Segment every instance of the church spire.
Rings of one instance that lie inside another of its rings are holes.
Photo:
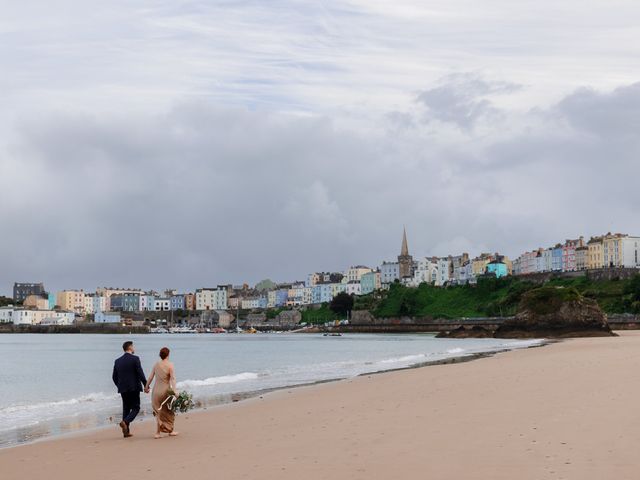
[[[409,253],[406,233],[406,229],[407,228],[403,227],[403,237],[401,251],[400,255],[398,257],[398,265],[399,275],[400,279],[402,279],[413,276],[413,260]]]
[[[406,229],[407,228],[403,227],[403,237],[401,251],[401,256],[409,256],[408,246],[406,234]]]

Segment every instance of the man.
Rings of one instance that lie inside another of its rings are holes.
[[[142,369],[139,357],[134,355],[135,351],[132,341],[126,341],[123,345],[124,354],[115,360],[112,378],[122,398],[123,408],[123,418],[119,425],[121,427],[124,438],[131,437],[130,429],[130,425],[140,411],[140,392],[143,391],[143,385],[146,385],[146,378]]]

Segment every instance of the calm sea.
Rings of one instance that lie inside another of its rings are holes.
[[[133,339],[146,373],[150,370],[161,347],[168,346],[176,369],[179,388],[189,390],[203,406],[231,401],[248,393],[262,390],[355,376],[365,373],[407,367],[428,361],[505,349],[529,347],[540,342],[485,339],[437,339],[430,335],[347,335],[336,337],[309,334],[137,335],[84,335],[6,334],[0,337],[0,448],[81,429],[91,428],[119,421],[120,399],[111,380],[113,360],[122,353],[121,344],[126,340]],[[142,414],[139,418],[149,417],[151,411],[149,396],[143,395]]]

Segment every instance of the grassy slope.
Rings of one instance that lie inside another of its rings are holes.
[[[459,286],[442,288],[423,284],[416,288],[409,288],[396,284],[379,300],[374,302],[366,296],[357,302],[355,308],[366,305],[377,317],[414,316],[430,316],[436,318],[450,318],[509,315],[514,314],[523,293],[540,285],[514,278],[481,280],[477,286]],[[572,279],[556,279],[549,281],[545,285],[573,287],[583,295],[596,299],[606,313],[619,313],[632,312],[631,296],[625,293],[631,280],[607,281],[592,282],[583,277]]]
[[[326,304],[318,309],[310,309],[302,311],[302,322],[306,322],[308,324],[324,324],[324,323],[336,320],[343,320],[345,317],[338,314],[330,310]]]

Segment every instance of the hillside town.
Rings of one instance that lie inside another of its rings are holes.
[[[378,290],[387,289],[396,281],[412,288],[424,283],[440,287],[455,285],[474,284],[483,276],[505,277],[558,272],[575,272],[613,268],[640,268],[639,253],[640,237],[617,233],[609,233],[586,240],[582,237],[566,240],[553,246],[525,252],[513,260],[499,253],[483,253],[473,258],[467,253],[442,257],[423,257],[416,260],[410,253],[405,229],[402,238],[400,253],[394,261],[384,261],[377,267],[354,265],[341,272],[316,272],[308,274],[305,280],[277,284],[267,279],[251,288],[246,284],[239,286],[223,284],[182,293],[169,289],[161,293],[137,288],[99,287],[95,292],[73,289],[49,293],[43,283],[15,283],[13,289],[13,304],[0,308],[0,323],[11,323],[17,325],[70,325],[78,321],[98,323],[121,323],[123,314],[132,313],[157,312],[210,312],[229,321],[234,317],[228,311],[263,311],[269,309],[291,309],[327,303],[340,293],[356,296],[368,295]]]

